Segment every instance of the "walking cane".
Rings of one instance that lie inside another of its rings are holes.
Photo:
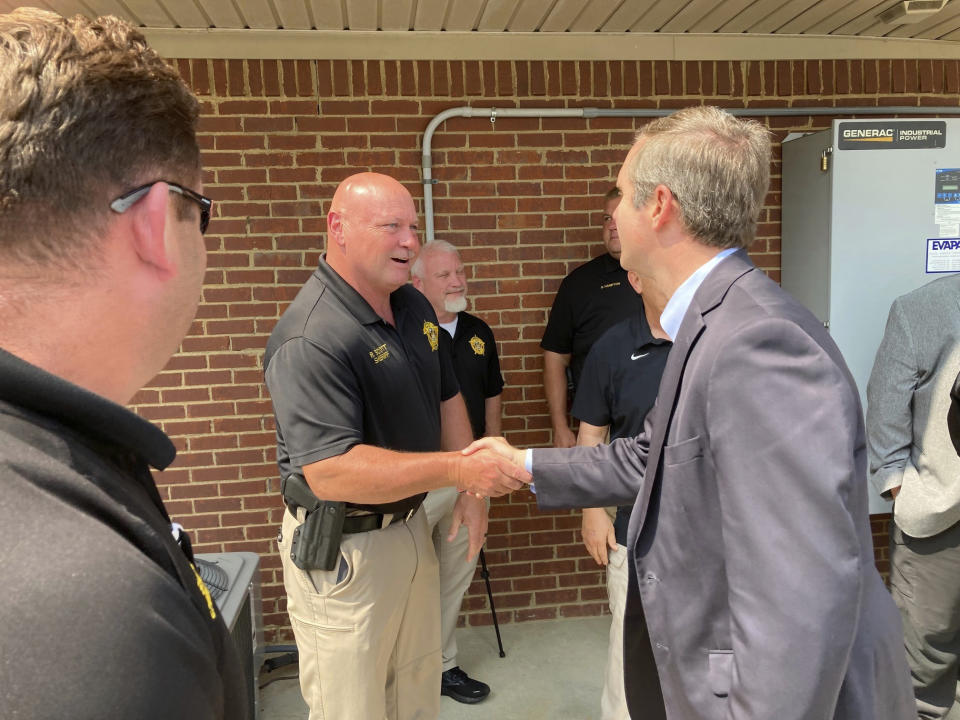
[[[479,552],[479,557],[481,564],[481,577],[484,579],[489,600],[492,617],[497,639],[499,651],[499,657],[503,658],[505,655],[501,638],[495,607],[490,581],[490,576],[487,565],[484,550],[481,548]]]

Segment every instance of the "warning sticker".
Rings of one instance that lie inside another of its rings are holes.
[[[938,168],[936,172],[935,191],[935,221],[939,230],[938,235],[942,238],[950,238],[960,236],[960,169]]]
[[[927,239],[926,273],[947,273],[960,271],[960,237],[955,238],[943,238]]]

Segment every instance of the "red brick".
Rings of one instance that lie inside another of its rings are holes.
[[[561,78],[561,69],[559,60],[551,60],[546,63],[545,73],[546,83],[545,94],[553,96],[560,95],[560,89],[562,85]]]
[[[333,61],[329,60],[321,60],[317,62],[317,80],[318,84],[317,89],[319,97],[329,97],[333,95],[333,90],[332,67]]]
[[[270,96],[280,96],[281,94],[279,71],[279,63],[275,60],[261,60],[264,95]]]
[[[788,96],[794,94],[792,67],[790,61],[781,61],[775,62],[776,74],[776,82],[777,94],[781,96]],[[801,87],[797,85],[796,92],[800,91]]]
[[[349,62],[349,68],[352,78],[352,93],[356,96],[362,96],[368,94],[367,90],[364,65],[363,61],[355,60]]]
[[[657,95],[670,95],[669,62],[662,60],[653,61],[653,92]]]
[[[266,101],[260,100],[232,100],[220,102],[217,108],[220,115],[229,115],[233,114],[248,115],[263,115],[267,113],[268,107]]]
[[[240,96],[244,94],[244,64],[242,60],[226,60],[227,91],[225,94],[231,96]]]
[[[338,96],[350,96],[350,81],[347,64],[347,60],[336,60],[332,62],[333,84],[333,95]]]
[[[411,96],[416,94],[416,78],[414,62],[409,61],[401,61],[398,63],[399,69],[400,94],[407,96]]]
[[[919,61],[915,59],[909,59],[904,61],[905,65],[905,92],[913,94],[918,93],[920,84],[919,79],[919,70],[918,65]]]

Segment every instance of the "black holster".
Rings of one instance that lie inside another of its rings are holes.
[[[302,475],[290,475],[282,481],[282,491],[284,500],[295,514],[297,506],[305,510],[304,520],[294,531],[291,541],[291,559],[298,568],[305,570],[334,570],[337,564],[345,514],[345,506],[344,502],[321,501],[313,494]]]

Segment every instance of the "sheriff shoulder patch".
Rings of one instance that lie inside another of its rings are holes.
[[[432,351],[438,351],[438,326],[431,322],[425,321],[423,325],[423,333],[427,338]]]

